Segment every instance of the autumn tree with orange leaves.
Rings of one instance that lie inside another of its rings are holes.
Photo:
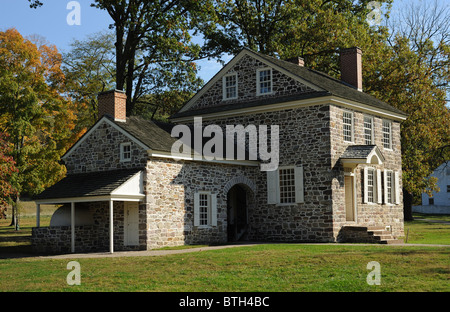
[[[17,192],[14,197],[12,225],[18,227],[17,214],[17,205],[19,201],[20,195],[33,195],[39,193],[63,177],[66,169],[58,161],[62,155],[79,137],[79,133],[74,132],[76,117],[74,104],[64,95],[65,89],[65,78],[61,68],[61,56],[55,47],[26,39],[15,29],[9,29],[0,33],[0,132],[7,134],[7,143],[10,148],[9,155],[15,163],[18,173],[12,183]]]

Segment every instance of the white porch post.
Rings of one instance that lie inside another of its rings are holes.
[[[39,228],[40,226],[40,204],[36,204],[36,227]]]
[[[113,221],[113,200],[110,200],[109,203],[109,214],[110,219],[109,222],[110,228],[109,226],[110,244],[110,253],[113,253],[114,251],[114,245]]]
[[[75,203],[73,202],[71,202],[71,252],[74,253],[75,251]]]

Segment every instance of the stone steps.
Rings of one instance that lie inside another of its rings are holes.
[[[391,244],[402,244],[403,240],[395,238],[390,231],[386,230],[386,227],[379,226],[375,227],[371,226],[368,227],[364,226],[344,226],[341,230],[343,234],[341,238],[343,242],[366,243]]]

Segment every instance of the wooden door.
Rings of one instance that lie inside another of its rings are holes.
[[[139,205],[138,202],[125,202],[124,207],[124,244],[129,246],[132,245],[139,245],[139,231],[138,233],[139,225],[139,216],[138,209]]]
[[[351,176],[346,176],[344,177],[345,205],[346,217],[346,221],[355,221],[354,197],[353,192],[354,188],[353,183],[353,177]]]

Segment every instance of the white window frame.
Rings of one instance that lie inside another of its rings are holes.
[[[194,226],[201,228],[209,228],[213,226],[217,226],[217,195],[209,191],[199,191],[194,194]],[[206,204],[206,222],[202,223],[203,218],[202,217],[203,211],[202,213],[202,208],[205,208],[202,202],[204,196],[206,196],[207,206]]]
[[[363,170],[363,176],[364,174],[363,181],[364,185],[363,194],[363,203],[368,204],[375,204],[380,203],[381,198],[380,197],[380,182],[381,184],[380,177],[381,175],[378,170],[372,167],[365,167]],[[369,197],[369,171],[372,172],[372,186],[371,184],[372,191],[371,189],[372,195],[370,199]]]
[[[382,126],[381,130],[382,136],[382,143],[384,148],[390,150],[392,150],[392,121],[385,119],[383,119],[382,122]],[[388,129],[390,130],[387,133],[385,130],[385,124],[389,125]],[[387,143],[386,139],[385,135],[388,135],[388,141]]]
[[[257,87],[257,96],[261,95],[265,95],[272,94],[273,92],[273,73],[272,68],[268,67],[267,68],[263,68],[257,69],[256,75]],[[261,83],[264,83],[260,81],[260,73],[264,71],[269,71],[270,73],[270,80],[267,81],[270,83],[270,90],[271,91],[262,93],[261,90]]]
[[[228,100],[237,99],[238,97],[238,77],[237,73],[229,73],[231,74],[224,75],[222,79],[223,93],[223,100]],[[234,84],[235,92],[235,96],[233,97],[227,97],[227,90],[228,88],[232,88],[232,86],[227,86],[227,78],[229,77],[235,77],[235,86]]]
[[[267,200],[268,204],[274,204],[278,206],[295,205],[300,203],[304,203],[304,185],[303,166],[280,166],[277,170],[271,171],[267,171]],[[293,202],[281,202],[280,174],[280,170],[285,170],[288,169],[294,169],[294,196],[295,198]]]
[[[367,145],[374,145],[374,119],[372,116],[364,115],[363,121],[364,129],[364,143]],[[367,121],[366,123],[366,119],[369,119],[370,121],[370,129],[367,127],[365,126],[369,124]],[[370,135],[370,142],[368,142],[366,135]]]
[[[345,110],[344,109],[342,117],[343,133],[343,138],[344,142],[354,143],[354,112]],[[347,136],[345,132],[349,129],[344,128],[349,125],[349,124],[345,122],[346,121],[344,120],[349,118],[344,115],[349,114],[351,115],[350,120],[351,118],[350,128],[351,141],[347,140],[346,136]]]
[[[400,180],[399,173],[400,172],[386,169],[384,171],[384,204],[389,205],[401,204],[400,203]],[[389,195],[388,188],[389,190],[388,181],[388,175],[392,176],[391,177],[391,185],[390,192],[391,198],[389,201]]]
[[[279,168],[278,173],[278,180],[279,204],[296,204],[295,195],[295,167],[293,166],[288,166]],[[291,174],[291,179],[282,179],[282,177],[288,177],[286,171],[291,171],[290,176]],[[289,186],[286,182],[291,182]],[[290,193],[290,195],[286,194]]]
[[[131,146],[131,142],[125,142],[120,144],[120,162],[127,162],[131,161],[132,155]],[[127,147],[129,147],[129,151],[125,151],[126,146]],[[129,156],[125,154],[128,153],[129,153]],[[129,157],[124,157],[127,156]]]

